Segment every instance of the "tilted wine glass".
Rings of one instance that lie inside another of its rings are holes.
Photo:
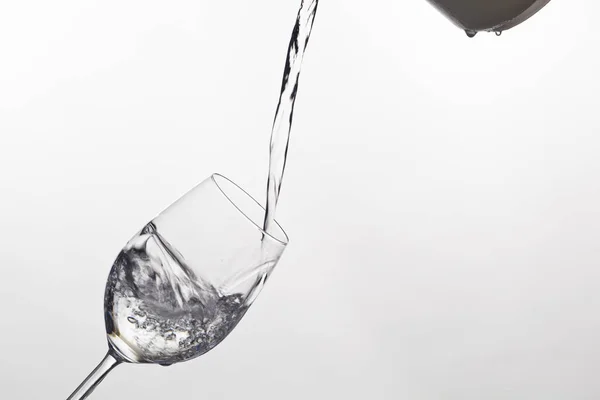
[[[115,260],[107,282],[104,305],[109,350],[105,358],[67,400],[85,399],[113,368],[122,363],[151,363],[168,365],[193,359],[214,348],[232,331],[256,298],[287,245],[288,239],[280,224],[272,224],[267,234],[261,227],[265,211],[261,205],[242,189],[226,177],[215,173],[169,207],[149,223],[127,243]]]

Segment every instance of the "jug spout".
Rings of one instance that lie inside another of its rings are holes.
[[[459,27],[474,36],[474,33],[481,31],[490,31],[501,32],[511,28],[525,21],[535,14],[550,2],[550,0],[427,0],[432,4],[448,18]]]

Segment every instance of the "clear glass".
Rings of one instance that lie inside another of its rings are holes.
[[[266,210],[246,192],[226,177],[215,173],[169,207],[139,231],[126,245],[116,258],[108,279],[105,294],[105,318],[109,349],[105,358],[68,399],[85,399],[114,367],[122,363],[150,363],[168,365],[193,359],[209,351],[221,342],[234,328],[257,297],[288,243],[288,237],[278,223],[273,224],[267,233],[261,227]]]

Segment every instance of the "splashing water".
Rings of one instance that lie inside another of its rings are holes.
[[[196,358],[215,347],[234,329],[256,297],[253,293],[260,290],[263,279],[259,279],[248,295],[235,292],[235,281],[229,285],[230,292],[214,287],[202,277],[195,274],[184,258],[159,231],[154,223],[149,223],[141,232],[131,239],[116,259],[108,279],[105,296],[105,323],[110,347],[124,360],[134,363],[153,363],[168,365]]]

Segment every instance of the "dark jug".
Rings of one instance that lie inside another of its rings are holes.
[[[493,31],[498,33],[511,28],[523,22],[532,16],[549,3],[550,0],[427,0],[431,3],[458,26],[464,30],[471,37],[480,31]]]

